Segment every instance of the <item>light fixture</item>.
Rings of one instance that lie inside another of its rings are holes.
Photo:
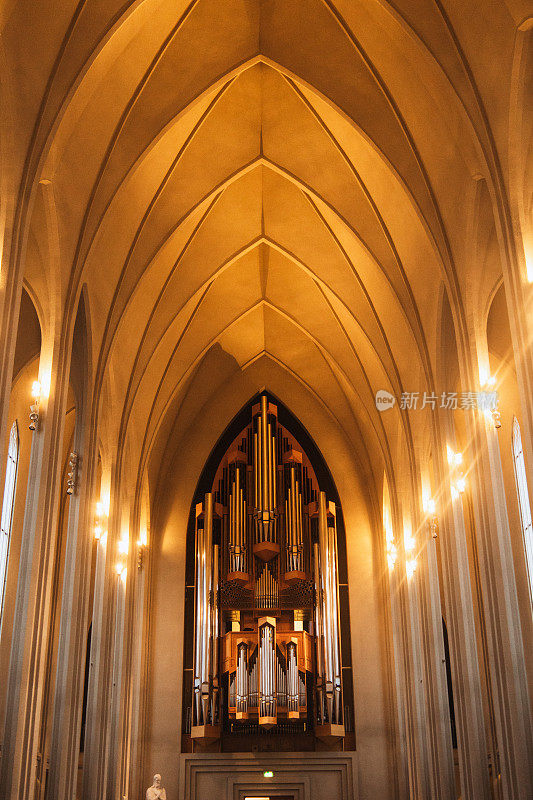
[[[390,571],[393,571],[397,558],[397,549],[393,542],[387,544],[387,560],[388,566]]]
[[[123,555],[127,555],[129,550],[129,543],[127,539],[121,539],[118,543],[118,549],[119,553]]]
[[[33,402],[30,406],[30,411],[29,417],[30,419],[29,428],[32,432],[36,430],[39,418],[39,404],[41,393],[41,385],[39,381],[34,381],[32,385],[32,392]]]
[[[412,578],[417,566],[417,560],[415,559],[410,559],[406,561],[406,574],[408,579]]]
[[[455,453],[448,444],[447,449],[447,456],[451,469],[451,489],[452,499],[456,499],[466,490],[466,482],[462,472],[457,468],[462,464],[463,460],[462,453],[459,452]]]
[[[438,518],[436,512],[436,504],[434,498],[428,498],[426,505],[426,513],[428,514],[430,530],[433,539],[438,537]]]
[[[274,775],[273,771],[267,770],[263,772],[263,777],[266,778],[270,778],[274,777]]]
[[[391,523],[389,510],[385,506],[383,516],[383,521],[385,530],[386,546],[386,556],[389,570],[392,572],[394,568],[397,558],[397,548],[394,541],[394,536]]]
[[[493,424],[495,429],[501,428],[501,414],[498,408],[498,394],[496,391],[492,391],[496,383],[496,377],[491,375],[485,381],[483,385],[483,391],[480,396],[482,403],[480,408],[484,413],[487,420]]]
[[[137,542],[138,549],[137,558],[137,566],[140,571],[143,567],[144,557],[144,552],[147,545],[147,532],[144,528],[140,533],[139,539]]]
[[[407,552],[412,552],[415,548],[416,543],[414,538],[410,532],[407,532],[404,537],[404,547]]]
[[[105,512],[104,504],[100,500],[96,504],[96,509],[94,529],[94,536],[97,541],[99,541],[106,536],[107,532],[107,516]]]
[[[78,464],[79,457],[77,452],[71,452],[69,458],[68,467],[69,465],[69,470],[67,473],[67,486],[66,493],[69,495],[73,495],[75,491],[76,487]]]

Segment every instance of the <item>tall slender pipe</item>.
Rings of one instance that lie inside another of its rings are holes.
[[[264,394],[261,398],[261,415],[260,419],[261,429],[261,457],[262,479],[262,502],[261,509],[265,512],[268,508],[267,502],[268,494],[268,469],[267,465],[268,453],[267,447],[268,443],[267,438],[267,399]]]

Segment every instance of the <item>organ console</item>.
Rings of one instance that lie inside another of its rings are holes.
[[[252,409],[251,421],[229,448],[220,462],[211,490],[195,508],[194,650],[190,737],[197,742],[217,741],[223,731],[256,730],[277,734],[287,721],[325,741],[341,741],[345,734],[340,638],[336,506],[321,489],[307,455],[291,433],[278,423],[278,408],[264,394]]]

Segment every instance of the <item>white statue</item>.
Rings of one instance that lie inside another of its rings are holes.
[[[153,780],[152,786],[147,789],[146,796],[146,800],[166,800],[166,790],[161,785],[161,774],[155,774]]]

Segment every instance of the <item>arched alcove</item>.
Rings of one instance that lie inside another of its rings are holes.
[[[263,392],[251,399],[232,420],[216,444],[200,476],[191,508],[187,534],[182,749],[210,748],[211,742],[194,740],[195,718],[192,678],[199,671],[193,653],[199,633],[198,600],[190,588],[195,585],[195,559],[198,508],[211,496],[221,515],[215,523],[217,563],[216,613],[220,618],[220,640],[210,646],[236,648],[235,617],[239,617],[238,629],[247,637],[246,651],[250,661],[239,671],[216,668],[212,678],[219,686],[219,707],[215,713],[221,740],[214,745],[224,751],[298,751],[321,748],[352,750],[355,746],[353,731],[353,683],[350,643],[350,617],[344,522],[338,494],[329,469],[312,438],[290,410],[271,394]],[[328,626],[319,621],[318,599],[321,589],[314,584],[318,575],[318,551],[313,558],[313,540],[319,541],[318,506],[320,492],[328,504],[329,524],[335,528],[335,610]],[[260,648],[255,649],[256,621],[263,614],[271,614],[276,619],[275,654],[277,687],[275,723],[262,726],[258,688],[262,689],[257,674]],[[321,693],[319,624],[335,629],[333,645],[341,664],[338,673],[339,709],[329,711],[335,715],[337,735],[319,735],[328,712],[319,711]],[[271,524],[267,532],[257,530],[258,487],[252,488],[252,474],[262,474],[255,449],[252,417],[260,424],[262,402],[274,431],[268,458]],[[231,710],[235,704],[235,682],[257,683],[238,701],[247,711]],[[290,680],[296,681],[296,671],[300,682],[299,707],[290,711],[298,702],[291,697]],[[297,639],[299,669],[291,673],[290,656]],[[268,555],[257,556],[256,549],[266,547]]]
[[[182,424],[168,423],[169,438],[166,446],[159,446],[160,472],[154,495],[154,512],[150,538],[151,576],[146,701],[147,710],[143,769],[147,777],[163,762],[171,780],[178,781],[179,759],[176,754],[183,751],[181,728],[184,715],[183,656],[185,616],[177,613],[191,589],[190,579],[186,573],[187,530],[194,499],[206,485],[222,452],[227,420],[236,418],[235,427],[241,429],[249,419],[248,411],[239,417],[240,410],[250,408],[250,399],[265,390],[291,413],[284,411],[305,446],[322,454],[322,476],[341,502],[346,533],[347,585],[341,590],[348,595],[351,624],[347,646],[351,654],[353,673],[355,728],[357,735],[357,755],[362,783],[370,788],[381,785],[382,776],[387,773],[392,743],[385,720],[393,713],[389,694],[390,678],[386,677],[390,668],[383,598],[376,576],[383,574],[382,532],[374,530],[371,520],[370,503],[362,481],[358,460],[335,420],[305,387],[266,358],[252,366],[244,373],[238,372],[221,384],[216,393],[177,420]],[[384,771],[379,777],[373,768],[374,763],[381,763]],[[381,720],[381,733],[376,734],[376,719]]]

